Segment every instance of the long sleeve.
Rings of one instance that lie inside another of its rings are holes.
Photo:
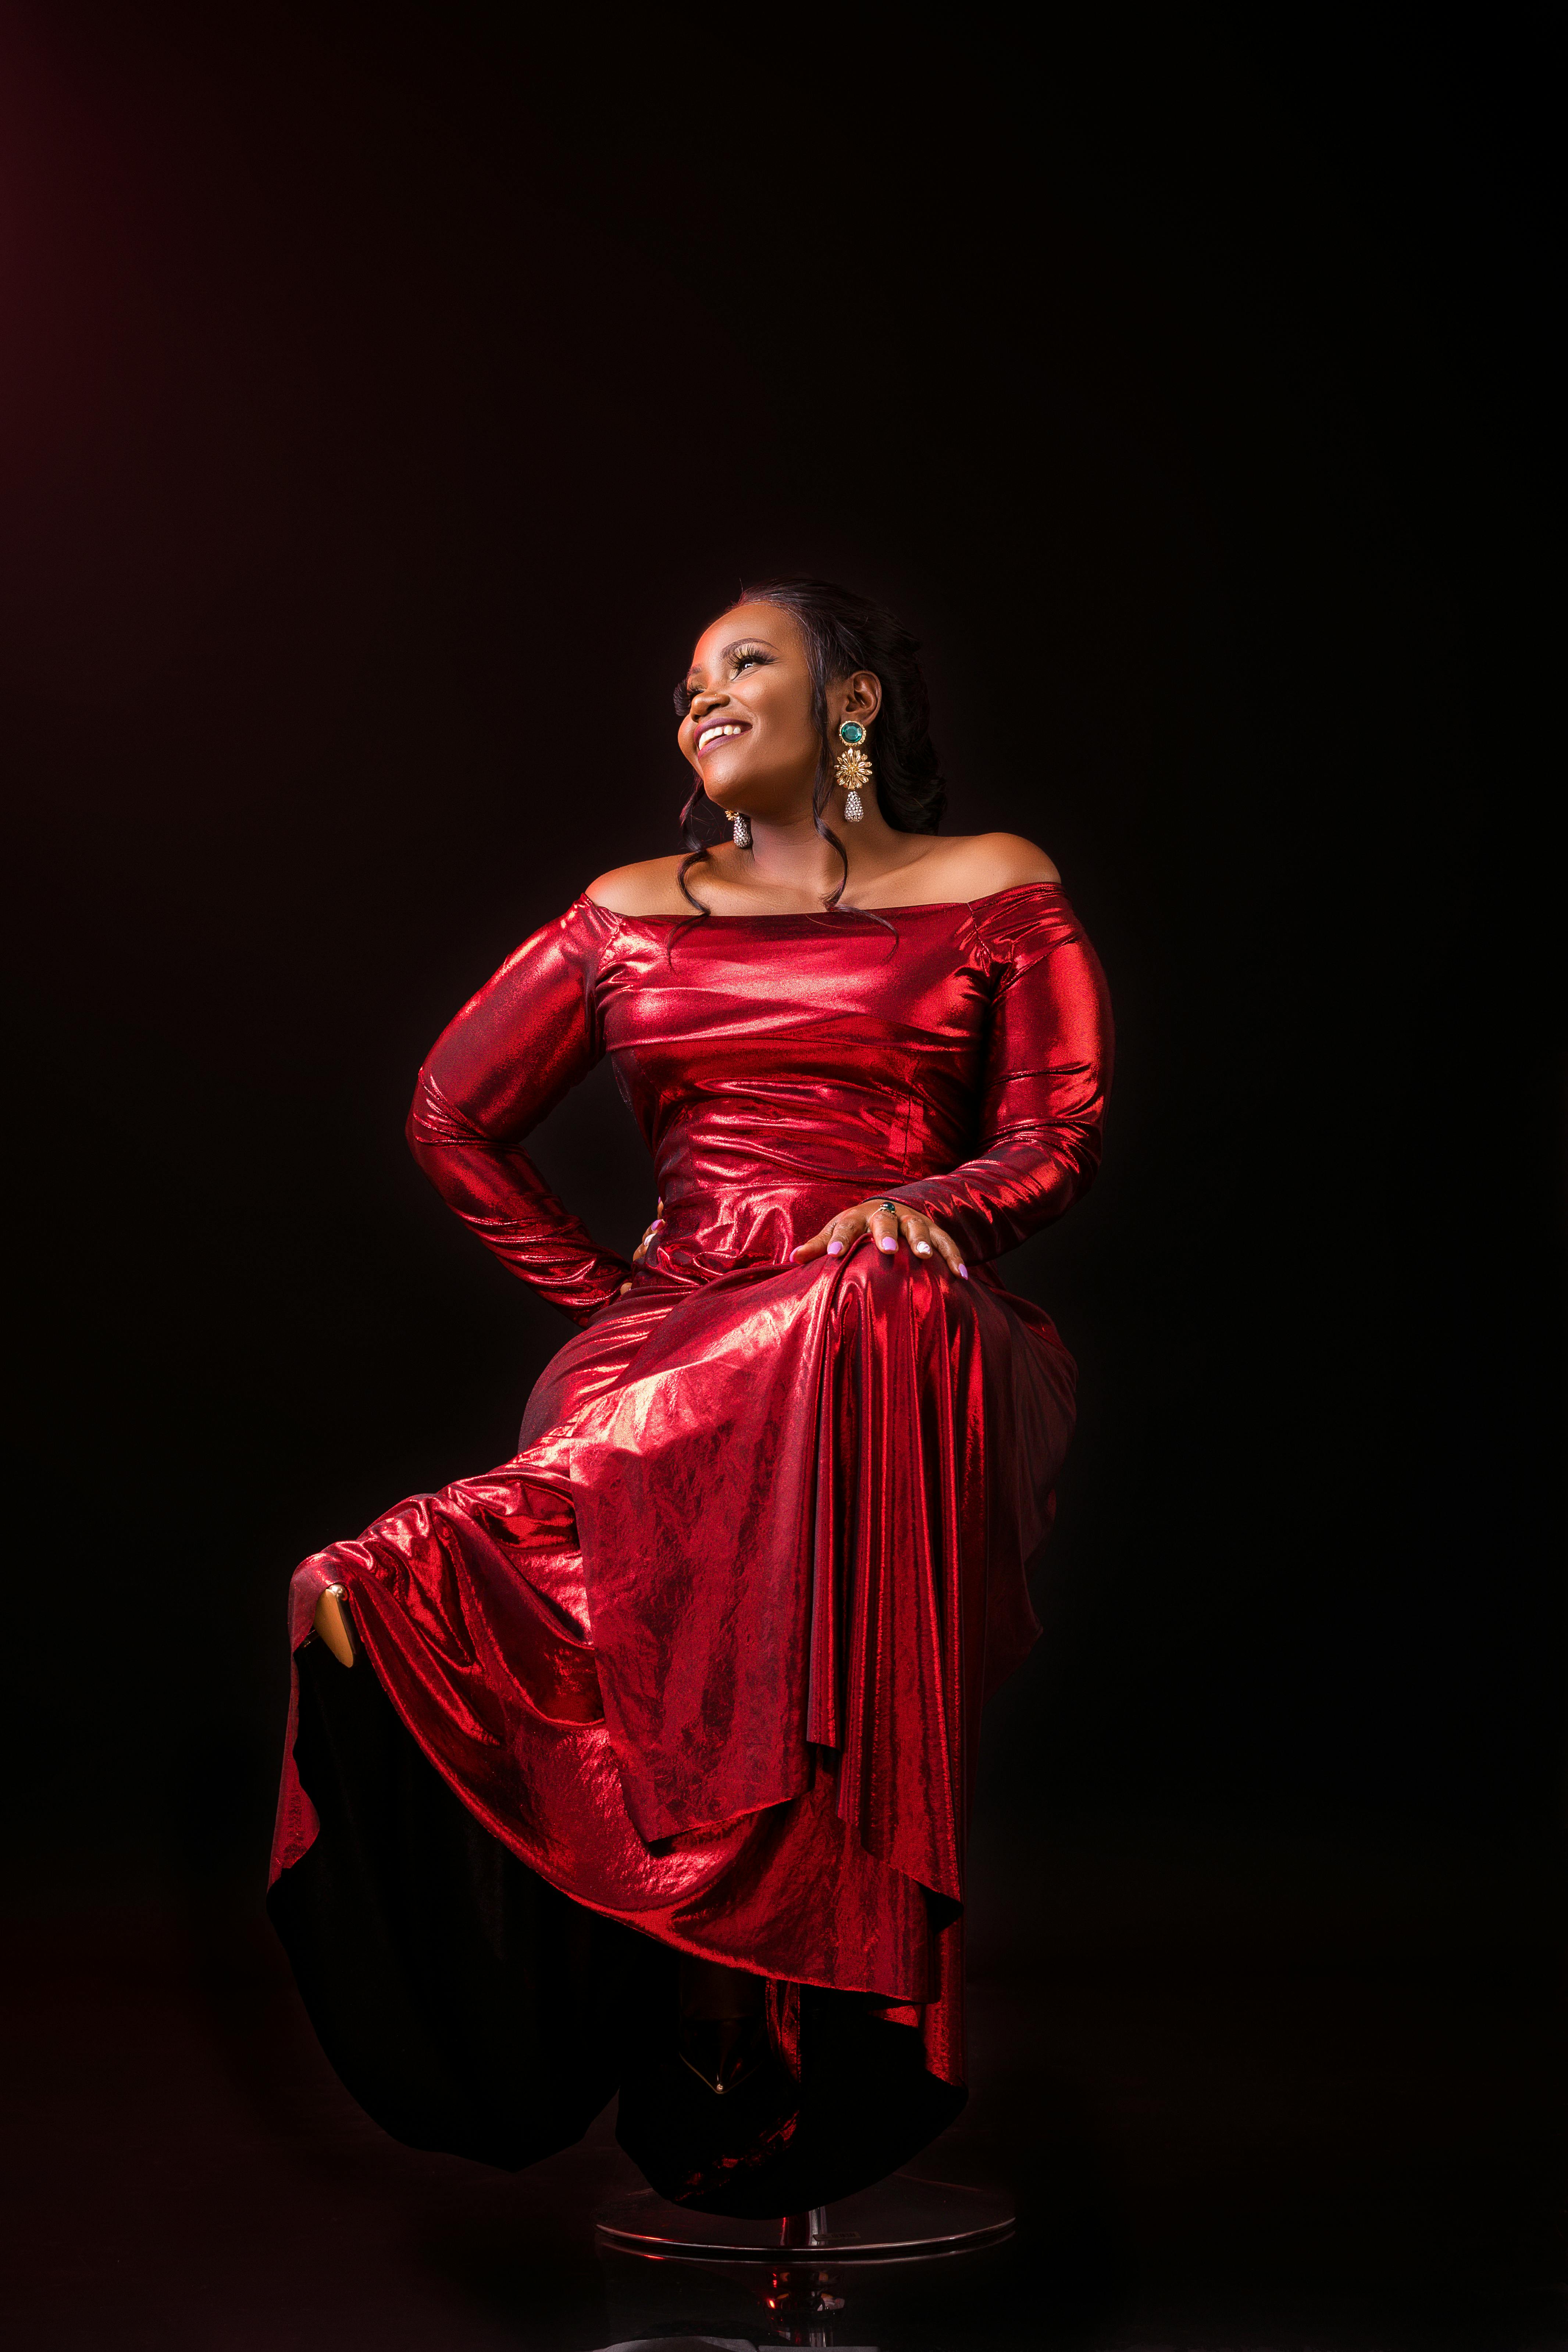
[[[601,1056],[604,1049],[595,989],[600,953],[616,930],[616,919],[584,898],[522,944],[443,1032],[420,1073],[407,1124],[409,1147],[447,1202],[512,1272],[579,1324],[610,1299],[632,1271],[626,1262],[598,1245],[549,1188],[521,1146],[523,1139]]]
[[[1054,885],[1021,887],[987,909],[980,924],[980,946],[993,974],[994,994],[979,1112],[976,1154],[943,1176],[921,1178],[893,1194],[915,1203],[953,1234],[972,1263],[999,1255],[1066,1211],[1096,1173],[1113,1054],[1110,1010],[1103,971],[1064,895]]]

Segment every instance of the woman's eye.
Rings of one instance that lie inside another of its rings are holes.
[[[761,666],[768,660],[769,656],[760,652],[746,652],[742,651],[732,656],[734,670],[737,675],[742,670],[751,667]]]

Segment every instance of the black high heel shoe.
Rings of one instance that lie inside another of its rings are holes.
[[[684,2064],[716,2096],[723,2096],[753,2075],[769,2053],[769,2041],[763,2018],[760,2013],[752,2017],[681,2020],[678,2033],[678,2053]]]
[[[715,2096],[725,2096],[753,2074],[770,2053],[764,2002],[764,1980],[750,1973],[684,1955],[680,1964],[677,2051],[683,2063]]]

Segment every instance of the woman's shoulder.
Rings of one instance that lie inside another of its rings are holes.
[[[1055,885],[1061,879],[1054,861],[1035,844],[1015,834],[996,832],[969,835],[940,836],[920,864],[933,887],[932,895],[946,898],[972,900],[1028,884]]]
[[[991,833],[970,835],[935,836],[919,857],[920,888],[917,902],[978,899],[1026,884],[1057,884],[1060,878],[1054,862],[1037,845],[1015,834]],[[692,911],[679,885],[683,856],[672,855],[633,863],[605,872],[588,885],[584,896],[605,911],[631,918],[678,916]],[[722,873],[725,846],[710,852],[709,874]]]
[[[588,885],[584,896],[606,911],[632,918],[676,915],[691,911],[679,888],[679,875],[684,858],[679,854],[632,863],[603,873]]]

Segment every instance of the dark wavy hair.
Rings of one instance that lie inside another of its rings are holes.
[[[845,845],[823,817],[833,784],[834,755],[827,730],[826,697],[830,686],[861,669],[875,674],[882,688],[881,705],[868,738],[879,809],[890,826],[911,833],[936,833],[944,812],[946,790],[930,730],[929,695],[918,657],[920,642],[886,607],[832,583],[797,577],[742,587],[734,602],[773,604],[795,615],[805,642],[812,683],[812,716],[820,741],[813,805],[816,829],[837,852],[844,872],[825,907],[836,907],[848,877]],[[710,912],[687,887],[687,874],[721,836],[706,835],[704,812],[712,810],[699,779],[680,815],[687,853],[678,874],[682,892],[701,917]],[[678,714],[684,719],[691,699],[681,684],[674,694]]]

